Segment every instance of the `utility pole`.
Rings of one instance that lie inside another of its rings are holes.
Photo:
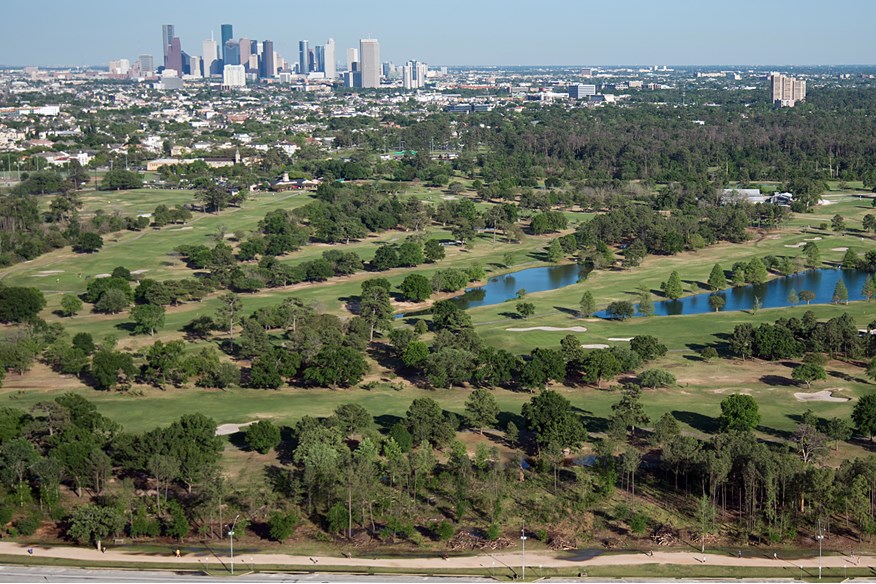
[[[818,579],[821,580],[822,576],[822,545],[824,537],[821,528],[819,519],[818,526],[818,533],[815,537],[819,544],[819,558],[818,575]]]
[[[525,580],[525,542],[527,538],[525,535],[525,521],[524,519],[521,531],[521,536],[520,538],[522,542],[522,579]]]
[[[235,518],[232,524],[228,533],[230,540],[230,570],[232,577],[234,574],[233,551],[233,544],[234,528],[239,517],[239,513]]]

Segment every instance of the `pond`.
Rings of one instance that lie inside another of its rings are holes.
[[[849,301],[865,299],[861,292],[866,280],[872,275],[862,270],[828,269],[820,269],[807,271],[774,279],[762,285],[752,285],[727,289],[718,293],[726,302],[723,311],[737,311],[753,309],[756,298],[760,300],[761,308],[774,308],[792,306],[787,299],[792,289],[798,294],[805,289],[811,291],[816,295],[811,304],[824,304],[833,302],[833,294],[838,281],[842,279],[847,287]],[[713,311],[708,302],[711,293],[706,292],[674,300],[654,301],[654,316],[666,316],[700,314]],[[599,311],[595,316],[602,318],[609,317],[604,311]],[[800,301],[798,305],[806,303]]]
[[[549,266],[530,268],[507,274],[490,278],[485,285],[467,290],[464,294],[453,299],[458,306],[463,309],[499,304],[515,298],[519,290],[525,289],[527,293],[532,293],[558,289],[574,284],[579,281],[579,277],[586,271],[575,263],[569,265]]]

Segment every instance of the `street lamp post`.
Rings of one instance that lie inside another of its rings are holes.
[[[525,535],[525,522],[524,520],[521,531],[521,536],[520,538],[522,542],[522,579],[525,580],[525,542],[527,538]]]
[[[822,577],[822,544],[824,536],[820,531],[820,526],[819,529],[819,533],[815,537],[819,544],[819,556],[818,577],[820,581]]]
[[[234,565],[233,560],[234,562],[233,551],[233,544],[234,528],[239,517],[239,513],[235,518],[229,530],[228,535],[230,539],[230,570],[232,577],[234,574]]]

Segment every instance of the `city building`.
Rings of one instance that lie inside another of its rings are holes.
[[[229,65],[241,65],[241,46],[239,42],[233,39],[224,43],[223,52],[223,66],[226,67]]]
[[[596,95],[596,85],[590,84],[575,84],[569,86],[568,91],[569,97],[573,99],[585,99]]]
[[[273,42],[269,40],[265,40],[262,44],[261,59],[260,58],[259,76],[262,78],[273,78],[276,74],[275,56]]]
[[[143,77],[148,77],[153,75],[155,71],[153,55],[140,55],[138,58],[140,73]]]
[[[366,88],[380,88],[380,55],[379,42],[375,39],[361,39],[359,50],[360,63],[359,68],[361,75],[357,87]]]
[[[346,52],[347,67],[347,71],[358,71],[359,55],[359,49],[355,48],[348,48]]]
[[[322,70],[325,74],[325,78],[329,80],[334,80],[336,76],[336,53],[335,42],[333,38],[329,38],[323,48],[323,68]]]
[[[241,38],[238,42],[239,59],[239,63],[249,70],[250,57],[252,54],[251,41],[245,38]]]
[[[162,28],[163,64],[166,69],[168,66],[168,59],[173,39],[175,35],[174,30],[174,25],[170,24],[164,24]]]
[[[183,54],[179,37],[172,37],[165,63],[165,70],[169,69],[175,71],[177,77],[181,77],[183,74]]]
[[[246,87],[246,71],[244,65],[225,65],[223,72],[223,86],[228,88],[241,87]]]
[[[298,74],[306,75],[310,72],[309,61],[309,40],[300,40],[299,45]]]
[[[203,69],[203,65],[200,57],[196,56],[188,56],[188,74],[193,77],[198,78],[203,77],[202,73]]]
[[[799,101],[804,101],[806,96],[806,81],[786,76],[779,73],[772,73],[770,76],[771,92],[771,99],[775,106],[780,107],[793,107]]]
[[[128,59],[120,59],[118,60],[109,61],[108,66],[109,73],[112,75],[128,75],[131,69],[130,62]]]
[[[211,39],[202,41],[202,51],[203,71],[204,77],[209,77],[213,75],[217,75],[221,73],[221,64],[219,61],[219,52],[216,41],[212,38],[211,34]]]
[[[402,76],[403,88],[407,90],[423,88],[425,86],[428,73],[428,64],[415,61],[408,61],[402,68]]]
[[[228,63],[228,60],[226,52],[226,44],[233,39],[233,26],[230,24],[221,24],[221,41],[222,53],[221,57],[222,59],[223,65]]]
[[[595,71],[593,68],[582,68],[579,74],[583,77],[588,77],[588,78],[593,76]]]

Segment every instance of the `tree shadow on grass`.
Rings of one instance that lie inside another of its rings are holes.
[[[385,433],[388,433],[392,426],[405,420],[400,416],[389,414],[382,414],[374,417],[374,421],[380,430]]]
[[[570,308],[558,306],[554,306],[553,308],[558,311],[569,315],[576,318],[580,317],[580,313],[578,310]]]
[[[523,318],[520,314],[513,312],[502,312],[497,314],[499,316],[507,318],[514,320],[523,320]]]
[[[778,375],[762,375],[759,380],[763,383],[768,385],[788,387],[789,386],[795,386],[797,385],[795,381],[789,377],[782,376]]]
[[[573,406],[573,410],[580,416],[586,428],[588,433],[603,433],[608,431],[609,426],[609,422],[607,418],[595,416],[592,412]]]
[[[719,428],[718,419],[695,412],[674,410],[671,413],[678,421],[704,433],[711,434],[718,432]]]

